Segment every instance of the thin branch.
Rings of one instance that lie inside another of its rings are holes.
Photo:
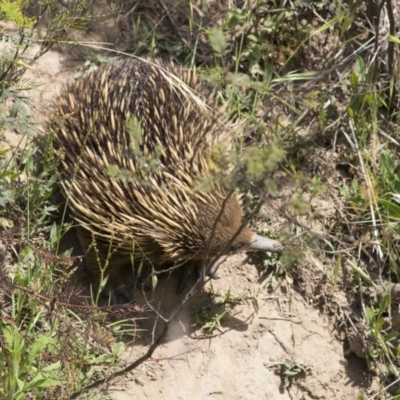
[[[135,369],[144,362],[149,359],[157,348],[164,340],[167,336],[170,324],[181,312],[189,303],[200,290],[209,280],[209,278],[205,280],[200,278],[195,284],[185,297],[183,301],[171,313],[168,319],[166,320],[156,311],[155,311],[165,322],[162,332],[151,344],[145,354],[123,368],[105,377],[99,379],[79,390],[71,394],[70,399],[76,399],[78,396],[113,380],[117,377],[125,374]]]
[[[101,385],[109,382],[117,377],[125,374],[131,371],[136,368],[145,361],[150,358],[156,349],[163,341],[166,336],[167,336],[169,327],[168,321],[164,326],[162,333],[158,336],[156,340],[152,342],[147,351],[144,355],[140,357],[136,360],[120,370],[113,373],[103,378],[97,380],[81,389],[71,394],[70,399],[75,399],[83,393],[100,386]]]

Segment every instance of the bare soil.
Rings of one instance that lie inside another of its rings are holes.
[[[158,349],[152,360],[144,364],[136,371],[112,385],[109,392],[113,399],[126,400],[134,397],[141,399],[278,399],[355,399],[364,392],[363,388],[368,380],[363,360],[353,356],[349,359],[344,358],[343,344],[335,336],[335,331],[327,318],[307,303],[303,297],[284,281],[276,284],[274,290],[262,292],[258,297],[258,310],[250,303],[239,304],[223,320],[220,328],[209,338],[193,325],[194,320],[193,311],[207,299],[208,287],[175,322],[170,331],[167,342]],[[220,270],[221,279],[212,282],[213,292],[224,294],[229,290],[234,296],[257,288],[258,278],[254,266],[247,264],[245,255],[238,255],[227,260]],[[160,314],[168,316],[168,311],[178,300],[173,292],[174,284],[166,282],[159,287],[151,304],[159,305]],[[283,388],[284,383],[278,373],[281,364],[293,365],[298,362],[312,369],[308,376],[300,375],[287,390]],[[145,351],[151,336],[143,332],[143,343],[136,343],[127,357],[132,360]],[[153,324],[152,317],[142,325]]]

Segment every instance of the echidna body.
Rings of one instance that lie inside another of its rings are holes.
[[[120,267],[132,260],[149,262],[157,268],[188,260],[201,260],[207,254],[212,257],[239,247],[278,251],[280,246],[278,242],[255,235],[248,227],[244,228],[228,249],[226,246],[241,226],[243,214],[239,196],[235,192],[229,196],[226,190],[217,183],[209,191],[194,190],[198,180],[209,172],[208,157],[211,147],[222,141],[229,142],[232,135],[232,126],[224,117],[212,92],[198,81],[195,73],[168,65],[140,60],[123,60],[108,64],[67,85],[56,100],[49,125],[53,138],[53,146],[60,159],[58,171],[61,190],[68,203],[73,218],[80,225],[79,238],[82,246],[86,251],[86,265],[90,272],[98,274],[100,264],[107,265],[109,274],[117,274]],[[140,125],[141,136],[136,138],[127,130],[127,122],[133,120]],[[112,176],[108,171],[115,166],[129,175],[129,179]],[[187,88],[193,89],[209,108],[194,102]],[[154,171],[144,160],[157,159]]]

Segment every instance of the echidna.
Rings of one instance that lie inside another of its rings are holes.
[[[194,190],[198,180],[209,172],[208,158],[211,147],[222,141],[229,141],[232,135],[231,124],[225,119],[212,91],[197,80],[196,73],[156,61],[134,60],[112,62],[67,85],[55,101],[54,110],[49,119],[49,128],[53,138],[53,146],[60,159],[58,170],[61,190],[68,203],[72,217],[80,226],[78,235],[82,248],[86,249],[85,264],[90,273],[98,274],[100,261],[111,275],[116,275],[122,266],[135,261],[143,261],[157,267],[171,266],[189,260],[201,260],[207,254],[212,257],[240,248],[273,251],[280,251],[279,242],[255,235],[249,227],[245,227],[227,249],[228,244],[241,226],[243,213],[239,194],[230,194],[219,184],[214,184],[211,190],[203,191]],[[140,136],[127,129],[128,121],[135,121],[140,128]],[[129,175],[129,180],[109,173],[111,167],[118,167],[120,172]],[[195,102],[194,98],[201,98],[207,108]]]

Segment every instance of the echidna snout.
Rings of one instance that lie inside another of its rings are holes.
[[[214,204],[210,204],[210,208],[206,207],[198,213],[197,227],[193,226],[192,229],[194,229],[199,233],[198,237],[202,240],[196,242],[193,246],[199,257],[194,256],[194,258],[203,257],[207,248],[209,251],[209,256],[214,256],[244,250],[248,250],[278,252],[282,250],[282,246],[278,241],[258,235],[248,226],[242,227],[243,217],[243,212],[241,204],[236,193],[232,193],[228,199],[221,197],[217,208]]]

